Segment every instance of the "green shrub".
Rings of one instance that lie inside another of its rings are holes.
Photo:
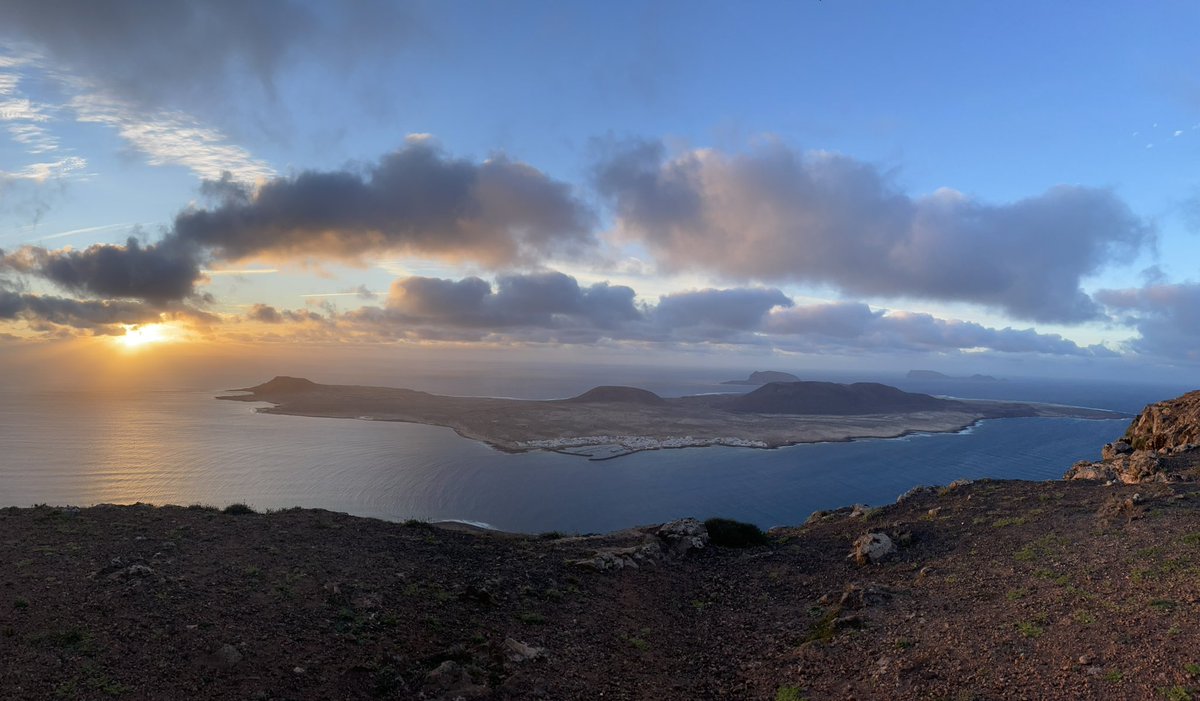
[[[775,701],[804,701],[804,699],[799,688],[795,686],[781,686],[777,691],[775,698]]]
[[[703,522],[708,532],[710,541],[713,545],[736,548],[748,547],[768,544],[768,538],[756,525],[723,518],[711,518]]]
[[[234,503],[229,505],[222,510],[222,513],[230,515],[239,515],[254,514],[255,510],[249,506],[243,503]]]

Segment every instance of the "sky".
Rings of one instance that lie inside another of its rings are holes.
[[[546,358],[558,361],[691,363],[789,368],[921,368],[1043,376],[1200,379],[1200,179],[1200,61],[1193,47],[1200,6],[1182,2],[606,2],[185,2],[7,0],[0,4],[0,368],[96,363],[169,365],[175,357],[405,361],[421,357]]]

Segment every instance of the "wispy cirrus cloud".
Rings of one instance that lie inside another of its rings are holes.
[[[146,154],[148,163],[155,166],[176,165],[186,167],[202,179],[219,180],[225,172],[240,182],[251,183],[272,177],[276,173],[266,162],[252,156],[248,150],[232,143],[217,129],[205,126],[184,113],[176,111],[139,112],[131,103],[90,90],[73,97],[68,104],[79,122],[101,124],[112,128],[134,148]]]

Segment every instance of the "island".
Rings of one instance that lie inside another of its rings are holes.
[[[910,380],[964,380],[978,382],[995,382],[1002,381],[994,376],[976,373],[969,376],[956,376],[948,375],[937,371],[913,369],[907,373],[906,378]]]
[[[771,382],[745,394],[687,396],[667,399],[645,389],[616,386],[597,387],[570,399],[540,400],[446,396],[402,388],[319,384],[303,378],[277,377],[266,383],[236,390],[217,399],[272,404],[256,410],[260,413],[414,423],[448,427],[460,435],[508,452],[551,450],[601,460],[654,449],[714,446],[774,448],[795,444],[898,437],[913,433],[959,431],[984,419],[1030,417],[1114,419],[1125,415],[1102,410],[1037,403],[947,399],[907,392],[879,383]]]
[[[800,381],[800,378],[790,373],[778,371],[755,371],[750,374],[748,378],[740,380],[730,380],[720,383],[726,385],[740,385],[759,386],[774,382],[793,382]]]

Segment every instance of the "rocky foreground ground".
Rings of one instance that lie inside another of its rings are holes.
[[[1187,426],[1160,446],[1135,427],[1127,437],[1128,448],[1108,446],[1109,463],[1134,450],[1154,450],[1160,471],[1133,485],[1121,479],[1079,479],[1043,483],[986,481],[915,490],[893,505],[818,513],[803,526],[775,529],[760,540],[729,525],[688,520],[594,537],[522,536],[481,533],[417,523],[391,523],[310,509],[258,514],[242,508],[119,506],[0,509],[0,699],[775,699],[1200,699],[1200,483],[1189,480],[1198,451],[1177,445],[1196,438]]]
[[[589,538],[497,536],[364,519],[315,510],[241,514],[175,507],[32,508],[0,511],[0,697],[7,699],[206,698],[255,699],[397,698],[594,699],[1037,699],[1191,698],[1200,682],[1200,486],[1193,484],[1110,485],[1080,482],[983,482],[918,492],[896,506],[829,513],[804,526],[774,530],[765,544],[741,548],[704,545],[694,523]],[[861,548],[861,564],[850,556],[856,540],[875,533],[875,553]]]

